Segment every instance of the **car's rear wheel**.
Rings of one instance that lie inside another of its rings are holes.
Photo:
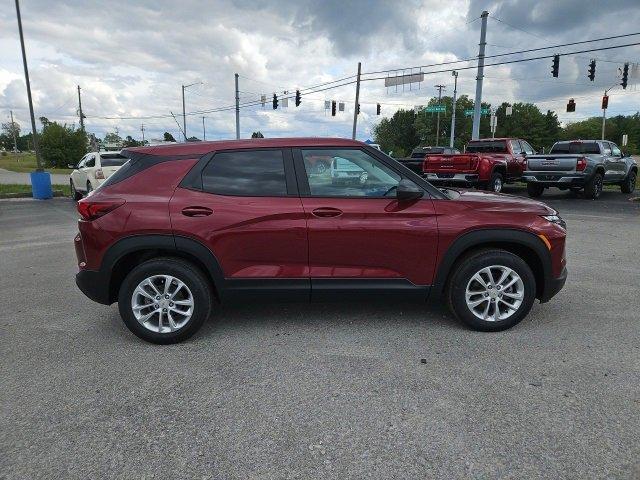
[[[88,181],[87,180],[86,189],[86,195],[88,196],[93,190],[93,188],[90,182]]]
[[[81,200],[82,196],[76,189],[73,180],[70,180],[70,196],[72,200],[76,201]]]
[[[124,280],[120,288],[118,302],[121,316],[126,326],[137,336],[152,343],[163,344],[177,343],[192,336],[209,316],[212,308],[212,293],[207,279],[201,271],[189,262],[171,258],[159,258],[142,263],[133,269]]]
[[[541,197],[544,191],[544,186],[536,183],[527,183],[527,192],[530,197],[535,198]]]
[[[504,183],[504,179],[501,173],[494,172],[491,177],[486,187],[487,190],[496,193],[501,193]]]
[[[603,187],[603,175],[598,171],[585,185],[584,192],[585,198],[592,199],[598,199],[601,195]]]
[[[637,178],[637,174],[635,171],[631,171],[625,180],[621,185],[621,189],[622,193],[629,194],[634,192],[636,187]]]
[[[457,263],[449,282],[447,293],[449,306],[456,317],[471,328],[483,331],[498,331],[508,329],[520,322],[529,312],[535,299],[536,289],[535,278],[531,269],[523,259],[508,251],[495,249],[479,251],[467,256]]]

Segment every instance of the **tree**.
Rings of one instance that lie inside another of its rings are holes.
[[[417,134],[414,126],[415,118],[414,110],[404,110],[400,109],[390,118],[383,118],[374,128],[374,137],[375,143],[378,143],[383,151],[388,152],[393,152],[394,156],[399,157],[408,155],[418,144],[420,140]]]
[[[10,137],[12,142],[13,142],[13,140],[14,134],[16,138],[20,136],[20,132],[21,128],[19,124],[15,121],[13,122],[2,123],[2,128],[3,134],[5,134]]]
[[[109,144],[121,144],[123,141],[121,137],[118,134],[114,133],[107,133],[104,138],[104,143]]]
[[[172,134],[168,132],[164,132],[164,141],[172,142],[176,142],[176,141],[172,135]]]
[[[52,167],[65,167],[70,163],[77,163],[87,150],[87,139],[86,134],[83,130],[71,128],[65,124],[60,124],[56,122],[47,122],[39,136],[39,144],[42,157],[46,165]]]
[[[128,135],[123,142],[123,146],[126,147],[137,147],[142,145],[142,142],[134,139],[129,135]]]
[[[265,138],[261,131],[257,131],[252,133],[251,138]]]
[[[198,138],[194,136],[187,138],[187,142],[199,142],[202,141]]]

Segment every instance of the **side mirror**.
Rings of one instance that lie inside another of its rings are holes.
[[[423,197],[424,191],[414,183],[407,179],[402,179],[399,183],[396,190],[396,196],[398,201],[407,201],[416,200]]]

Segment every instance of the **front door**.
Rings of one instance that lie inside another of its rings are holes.
[[[432,202],[427,193],[422,199],[400,203],[396,198],[396,189],[402,177],[391,165],[359,148],[308,148],[294,151],[295,165],[308,227],[309,263],[313,298],[337,296],[341,292],[405,292],[423,296],[433,281],[437,243],[437,223]],[[331,159],[330,168],[321,174],[314,168],[313,159],[320,156]]]

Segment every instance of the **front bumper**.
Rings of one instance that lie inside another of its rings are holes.
[[[547,186],[563,186],[567,187],[576,186],[584,186],[588,178],[585,174],[562,172],[546,172],[542,171],[538,172],[532,171],[526,171],[523,175],[523,180],[528,183],[532,183],[541,184]]]
[[[430,182],[436,184],[464,184],[468,185],[477,184],[479,181],[479,174],[470,174],[458,173],[454,174],[444,173],[426,173],[422,176]]]
[[[539,300],[542,303],[548,302],[552,298],[563,288],[566,282],[568,272],[567,271],[566,267],[564,267],[560,275],[556,278],[549,278],[546,280],[544,290]]]

